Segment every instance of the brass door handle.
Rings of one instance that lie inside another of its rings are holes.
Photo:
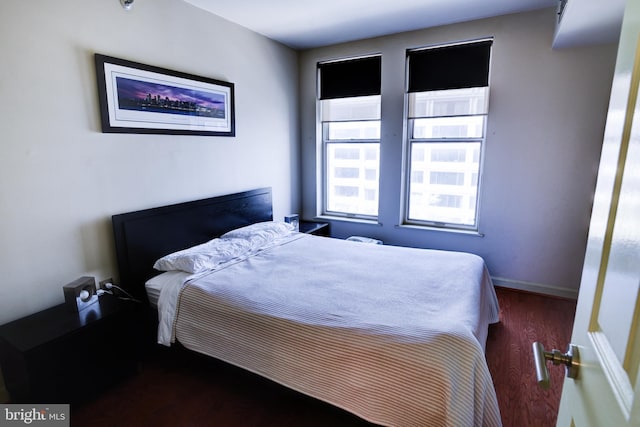
[[[549,374],[546,363],[547,360],[551,360],[555,366],[561,364],[565,365],[566,377],[576,379],[579,371],[579,354],[578,347],[572,344],[569,345],[569,349],[566,353],[562,353],[558,350],[554,349],[550,352],[545,351],[544,346],[538,342],[534,342],[532,346],[533,350],[537,381],[540,386],[546,389],[550,386]]]

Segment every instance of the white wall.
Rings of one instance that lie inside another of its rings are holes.
[[[61,286],[83,275],[95,276],[99,280],[117,275],[110,220],[112,214],[271,185],[274,193],[274,217],[281,218],[300,204],[297,95],[297,52],[179,0],[136,1],[132,11],[124,11],[118,0],[1,0],[0,5],[0,215],[0,324],[64,301]],[[93,56],[94,52],[235,83],[236,94],[236,138],[218,137],[118,134],[101,134]]]
[[[610,45],[555,51],[550,48],[554,31],[555,8],[428,29],[305,51],[300,56],[301,135],[303,162],[303,212],[305,217],[313,217],[318,210],[316,184],[318,161],[315,95],[317,61],[374,53],[382,53],[382,113],[381,168],[379,226],[340,221],[332,221],[332,234],[339,237],[355,234],[373,236],[391,244],[473,252],[484,257],[497,284],[566,296],[576,296],[583,262],[591,205],[615,58],[615,46]],[[482,237],[444,232],[399,228],[403,124],[405,50],[409,48],[480,38],[494,36],[490,82],[491,92],[479,220]]]

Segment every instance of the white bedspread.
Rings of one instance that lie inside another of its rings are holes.
[[[161,319],[160,341],[175,337],[187,348],[221,359],[264,376],[289,387],[341,407],[375,423],[392,426],[496,426],[501,424],[495,393],[484,355],[488,324],[499,321],[497,299],[483,259],[471,254],[364,244],[301,234],[297,234],[241,260],[231,262],[212,272],[193,277],[182,287],[163,289],[159,303],[163,311],[179,295],[175,319]]]

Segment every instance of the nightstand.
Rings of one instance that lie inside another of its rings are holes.
[[[304,221],[300,221],[299,226],[299,231],[304,233],[317,235],[324,236],[329,236],[329,223],[325,222]]]
[[[78,313],[70,310],[66,305],[62,304],[0,326],[0,362],[7,390],[10,394],[12,403],[80,403],[88,400],[115,383],[134,373],[137,369],[140,305],[134,302],[121,300],[106,294],[100,297],[99,302]]]

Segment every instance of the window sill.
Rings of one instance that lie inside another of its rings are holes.
[[[356,223],[374,225],[382,226],[383,225],[374,219],[355,218],[339,216],[319,215],[314,217],[314,220],[331,221],[338,221]]]
[[[416,230],[429,231],[435,231],[448,233],[461,234],[469,235],[479,237],[484,237],[484,234],[478,231],[473,230],[469,230],[449,228],[435,227],[422,225],[406,224],[396,225],[397,228],[403,228]]]

